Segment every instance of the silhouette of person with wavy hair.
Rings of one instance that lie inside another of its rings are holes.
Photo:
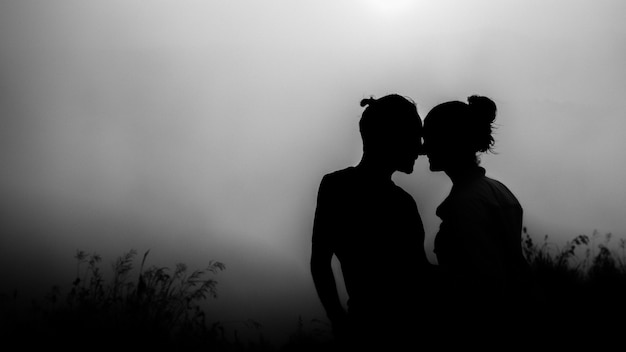
[[[319,188],[312,237],[311,272],[317,292],[338,339],[347,339],[351,346],[385,346],[391,343],[399,343],[409,336],[414,328],[411,324],[419,319],[418,310],[425,288],[420,283],[430,265],[424,251],[424,229],[415,201],[411,196],[392,181],[392,174],[397,171],[410,174],[421,149],[422,123],[414,103],[404,97],[393,94],[377,99],[364,99],[360,106],[366,106],[359,123],[363,144],[363,154],[359,165],[330,173],[323,177]],[[331,264],[333,254],[339,259],[348,297],[346,313],[340,301]]]
[[[494,144],[492,129],[497,110],[495,103],[489,98],[482,96],[470,96],[467,103],[456,101],[445,102],[433,108],[424,119],[424,152],[428,157],[431,171],[444,171],[453,183],[449,196],[437,208],[436,214],[441,220],[440,228],[435,238],[435,250],[439,268],[443,276],[439,310],[440,326],[445,326],[457,333],[461,332],[472,337],[481,338],[488,333],[490,339],[503,336],[514,330],[513,326],[522,323],[523,303],[530,289],[530,269],[523,255],[521,244],[523,209],[513,193],[502,183],[485,175],[485,169],[479,166],[478,154],[491,151]]]

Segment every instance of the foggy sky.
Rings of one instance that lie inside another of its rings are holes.
[[[626,28],[622,19],[626,6],[622,1],[169,1],[57,1],[5,1],[0,4],[0,208],[2,212],[0,265],[6,286],[42,286],[71,281],[75,268],[72,258],[76,248],[103,254],[106,263],[130,248],[151,252],[149,264],[202,266],[212,259],[225,262],[227,269],[218,275],[220,299],[210,303],[216,315],[234,319],[256,318],[262,322],[280,316],[293,323],[299,313],[306,318],[323,317],[308,271],[310,236],[317,188],[323,174],[358,163],[361,149],[358,125],[361,98],[396,93],[413,98],[422,117],[436,104],[477,94],[490,96],[498,106],[495,154],[481,157],[488,174],[504,182],[520,199],[530,233],[563,241],[595,229],[626,239],[626,199],[622,184],[626,176],[624,127],[626,114]],[[427,253],[433,263],[432,243],[439,224],[434,211],[452,186],[443,174],[429,173],[427,158],[419,158],[413,175],[395,175],[394,180],[415,198],[425,223]]]

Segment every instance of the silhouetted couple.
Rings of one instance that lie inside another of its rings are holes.
[[[493,145],[492,124],[496,115],[496,105],[487,97],[471,96],[466,103],[458,101],[446,102],[433,108],[422,122],[414,102],[399,95],[390,95],[377,99],[364,99],[360,106],[366,106],[359,124],[363,145],[363,156],[359,165],[324,175],[319,188],[312,240],[311,271],[319,297],[332,324],[336,338],[347,347],[368,348],[405,349],[426,344],[443,347],[462,340],[464,345],[478,345],[504,339],[524,322],[524,303],[529,287],[529,269],[521,250],[522,208],[513,194],[501,183],[485,176],[485,170],[479,166],[478,153],[489,151]],[[391,180],[395,171],[411,174],[418,155],[428,155],[431,171],[444,171],[453,182],[451,192],[436,210],[442,223],[434,241],[438,265],[432,265],[427,259],[424,248],[424,228],[414,199]],[[333,254],[338,258],[349,298],[346,312],[339,298],[331,265]]]

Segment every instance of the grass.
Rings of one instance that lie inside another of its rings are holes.
[[[542,243],[535,243],[525,227],[524,229],[523,248],[524,254],[531,266],[538,287],[542,295],[541,309],[536,321],[541,321],[547,333],[551,332],[563,338],[563,343],[574,345],[576,341],[592,338],[604,341],[613,341],[621,344],[620,331],[624,331],[626,314],[626,240],[620,238],[617,244],[612,242],[613,237],[611,233],[602,235],[595,230],[591,236],[580,234],[560,247],[551,241],[548,236],[544,236]]]
[[[134,249],[117,258],[112,267],[112,278],[106,281],[100,267],[102,259],[98,254],[76,251],[76,276],[67,294],[62,294],[61,288],[55,285],[42,301],[33,301],[32,310],[27,320],[21,319],[15,312],[9,314],[4,331],[10,331],[9,335],[21,343],[77,349],[82,348],[108,350],[114,348],[146,348],[162,350],[177,350],[216,349],[224,340],[219,323],[209,324],[200,303],[209,298],[217,298],[217,281],[208,275],[217,273],[225,269],[224,263],[212,261],[203,269],[190,272],[185,264],[179,263],[173,268],[152,266],[144,268],[149,251],[144,254],[136,277],[132,277],[134,267],[133,262],[138,253]],[[4,296],[4,303],[10,303],[18,298],[14,293],[13,297]]]
[[[12,340],[22,348],[62,348],[66,350],[93,350],[242,351],[319,351],[331,349],[330,328],[326,321],[298,321],[290,338],[281,346],[272,346],[259,334],[259,341],[243,341],[238,338],[237,329],[228,323],[212,320],[201,306],[204,302],[217,298],[217,282],[213,276],[226,269],[223,263],[211,260],[203,270],[190,271],[186,265],[181,263],[172,268],[152,266],[146,267],[149,251],[143,254],[138,268],[134,263],[139,259],[137,251],[131,250],[118,258],[112,265],[112,275],[106,279],[101,268],[102,259],[98,254],[76,251],[76,278],[65,291],[60,287],[55,287],[41,300],[32,302],[32,314],[25,318],[12,306],[17,299],[17,293],[0,295],[1,327],[5,344]],[[551,331],[539,331],[536,327],[528,326],[528,333],[538,334],[549,333],[568,341],[592,334],[610,336],[609,331],[623,329],[626,316],[626,240],[620,239],[615,245],[611,234],[580,235],[560,246],[552,242],[546,234],[540,243],[524,227],[522,244],[524,254],[530,264],[543,299],[540,309],[535,311],[537,322],[549,323],[536,325]],[[240,323],[250,328],[261,331],[261,324],[252,320]]]
[[[571,293],[576,294],[583,288],[586,293],[605,294],[612,294],[607,290],[611,288],[623,290],[626,286],[626,240],[620,239],[617,248],[611,249],[612,234],[608,233],[602,236],[596,231],[590,236],[580,235],[567,242],[561,247],[549,241],[549,237],[545,234],[543,244],[537,245],[524,227],[523,250],[524,254],[531,266],[538,282],[549,291],[551,289],[572,289]]]
[[[149,251],[143,254],[138,270],[134,264],[137,259],[137,251],[131,250],[116,259],[112,266],[111,276],[107,279],[101,270],[102,258],[96,253],[76,252],[74,257],[76,261],[75,278],[65,294],[60,286],[54,286],[42,300],[33,300],[28,312],[19,311],[14,307],[19,298],[17,293],[0,295],[0,337],[8,344],[13,343],[23,349],[44,349],[60,348],[65,351],[134,351],[138,350],[159,351],[222,351],[233,352],[252,351],[256,352],[273,351],[318,351],[329,344],[328,327],[326,323],[315,319],[305,326],[305,322],[301,317],[290,337],[282,346],[274,346],[263,338],[261,324],[254,320],[221,322],[208,316],[202,305],[207,299],[217,299],[217,281],[212,277],[227,268],[222,262],[212,261],[202,270],[189,271],[185,264],[176,264],[174,268],[152,266],[145,268]],[[260,332],[257,340],[240,338],[239,329]]]

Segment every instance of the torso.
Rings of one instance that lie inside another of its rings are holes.
[[[421,220],[413,198],[390,180],[381,180],[370,177],[355,166],[325,176],[332,187],[334,199],[333,212],[337,215],[333,225],[334,231],[331,243],[340,262],[350,300],[351,308],[358,307],[361,303],[371,308],[376,302],[395,303],[388,301],[402,302],[401,294],[408,294],[415,286],[416,277],[419,271],[418,257],[423,251],[424,232]]]

